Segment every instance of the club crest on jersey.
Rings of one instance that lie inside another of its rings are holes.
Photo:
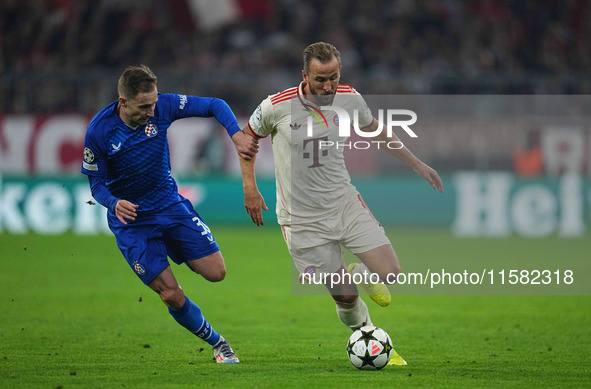
[[[158,130],[156,126],[155,125],[150,123],[145,128],[145,132],[146,136],[151,137],[155,136],[158,134]]]
[[[145,274],[145,268],[137,261],[133,263],[133,268],[136,273],[141,276]]]
[[[339,124],[339,116],[337,115],[335,115],[333,119],[334,124],[338,126]]]
[[[311,266],[309,266],[305,268],[304,273],[310,275],[312,275],[316,273],[316,271],[315,267]]]

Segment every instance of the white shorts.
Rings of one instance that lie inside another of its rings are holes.
[[[355,254],[363,253],[381,246],[391,244],[385,233],[384,229],[372,214],[358,192],[354,192],[348,195],[340,208],[331,216],[321,221],[308,224],[282,225],[283,234],[293,261],[300,274],[307,273],[334,273],[339,267],[344,266],[342,246]]]

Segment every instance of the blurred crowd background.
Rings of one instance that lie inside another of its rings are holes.
[[[159,91],[226,99],[243,127],[258,104],[267,96],[297,85],[302,80],[302,50],[316,41],[332,42],[342,53],[342,83],[354,86],[366,99],[375,117],[389,109],[411,109],[420,117],[411,127],[419,136],[414,139],[396,126],[395,133],[421,160],[437,169],[444,179],[445,195],[436,197],[405,164],[374,147],[366,151],[367,138],[353,135],[345,159],[354,181],[382,222],[400,225],[448,226],[460,236],[504,236],[513,233],[529,236],[582,236],[589,225],[591,186],[591,0],[0,0],[0,210],[0,228],[14,233],[74,231],[85,234],[106,231],[102,207],[88,207],[90,196],[86,180],[80,173],[86,129],[93,115],[118,97],[115,83],[125,66],[144,63],[157,73]],[[192,118],[177,121],[168,133],[173,171],[183,194],[211,213],[214,222],[246,222],[240,191],[240,169],[232,142],[215,119]],[[274,167],[270,136],[262,140],[257,159],[257,175],[270,208],[274,194]]]
[[[155,70],[162,90],[225,98],[238,115],[248,115],[264,97],[298,83],[301,78],[301,51],[310,43],[321,40],[335,44],[342,54],[343,70],[342,80],[365,94],[590,94],[591,87],[591,0],[340,0],[15,0],[1,0],[0,5],[0,113],[51,113],[78,112],[92,114],[116,97],[115,82],[122,69],[129,64],[145,63]]]

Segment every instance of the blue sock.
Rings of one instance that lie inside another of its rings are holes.
[[[204,317],[201,312],[201,309],[193,302],[189,298],[185,296],[185,303],[180,309],[176,310],[169,308],[169,312],[178,323],[212,346],[218,343],[220,339],[220,335],[216,332]]]

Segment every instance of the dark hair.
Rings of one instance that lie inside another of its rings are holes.
[[[134,98],[139,93],[145,93],[153,91],[156,88],[157,78],[150,68],[145,65],[140,65],[138,66],[128,66],[121,75],[118,81],[118,91],[119,95],[129,99]]]
[[[308,72],[312,59],[316,59],[325,64],[331,61],[335,56],[340,66],[341,63],[340,52],[331,44],[323,42],[318,42],[308,46],[303,53],[303,67],[304,71]]]

